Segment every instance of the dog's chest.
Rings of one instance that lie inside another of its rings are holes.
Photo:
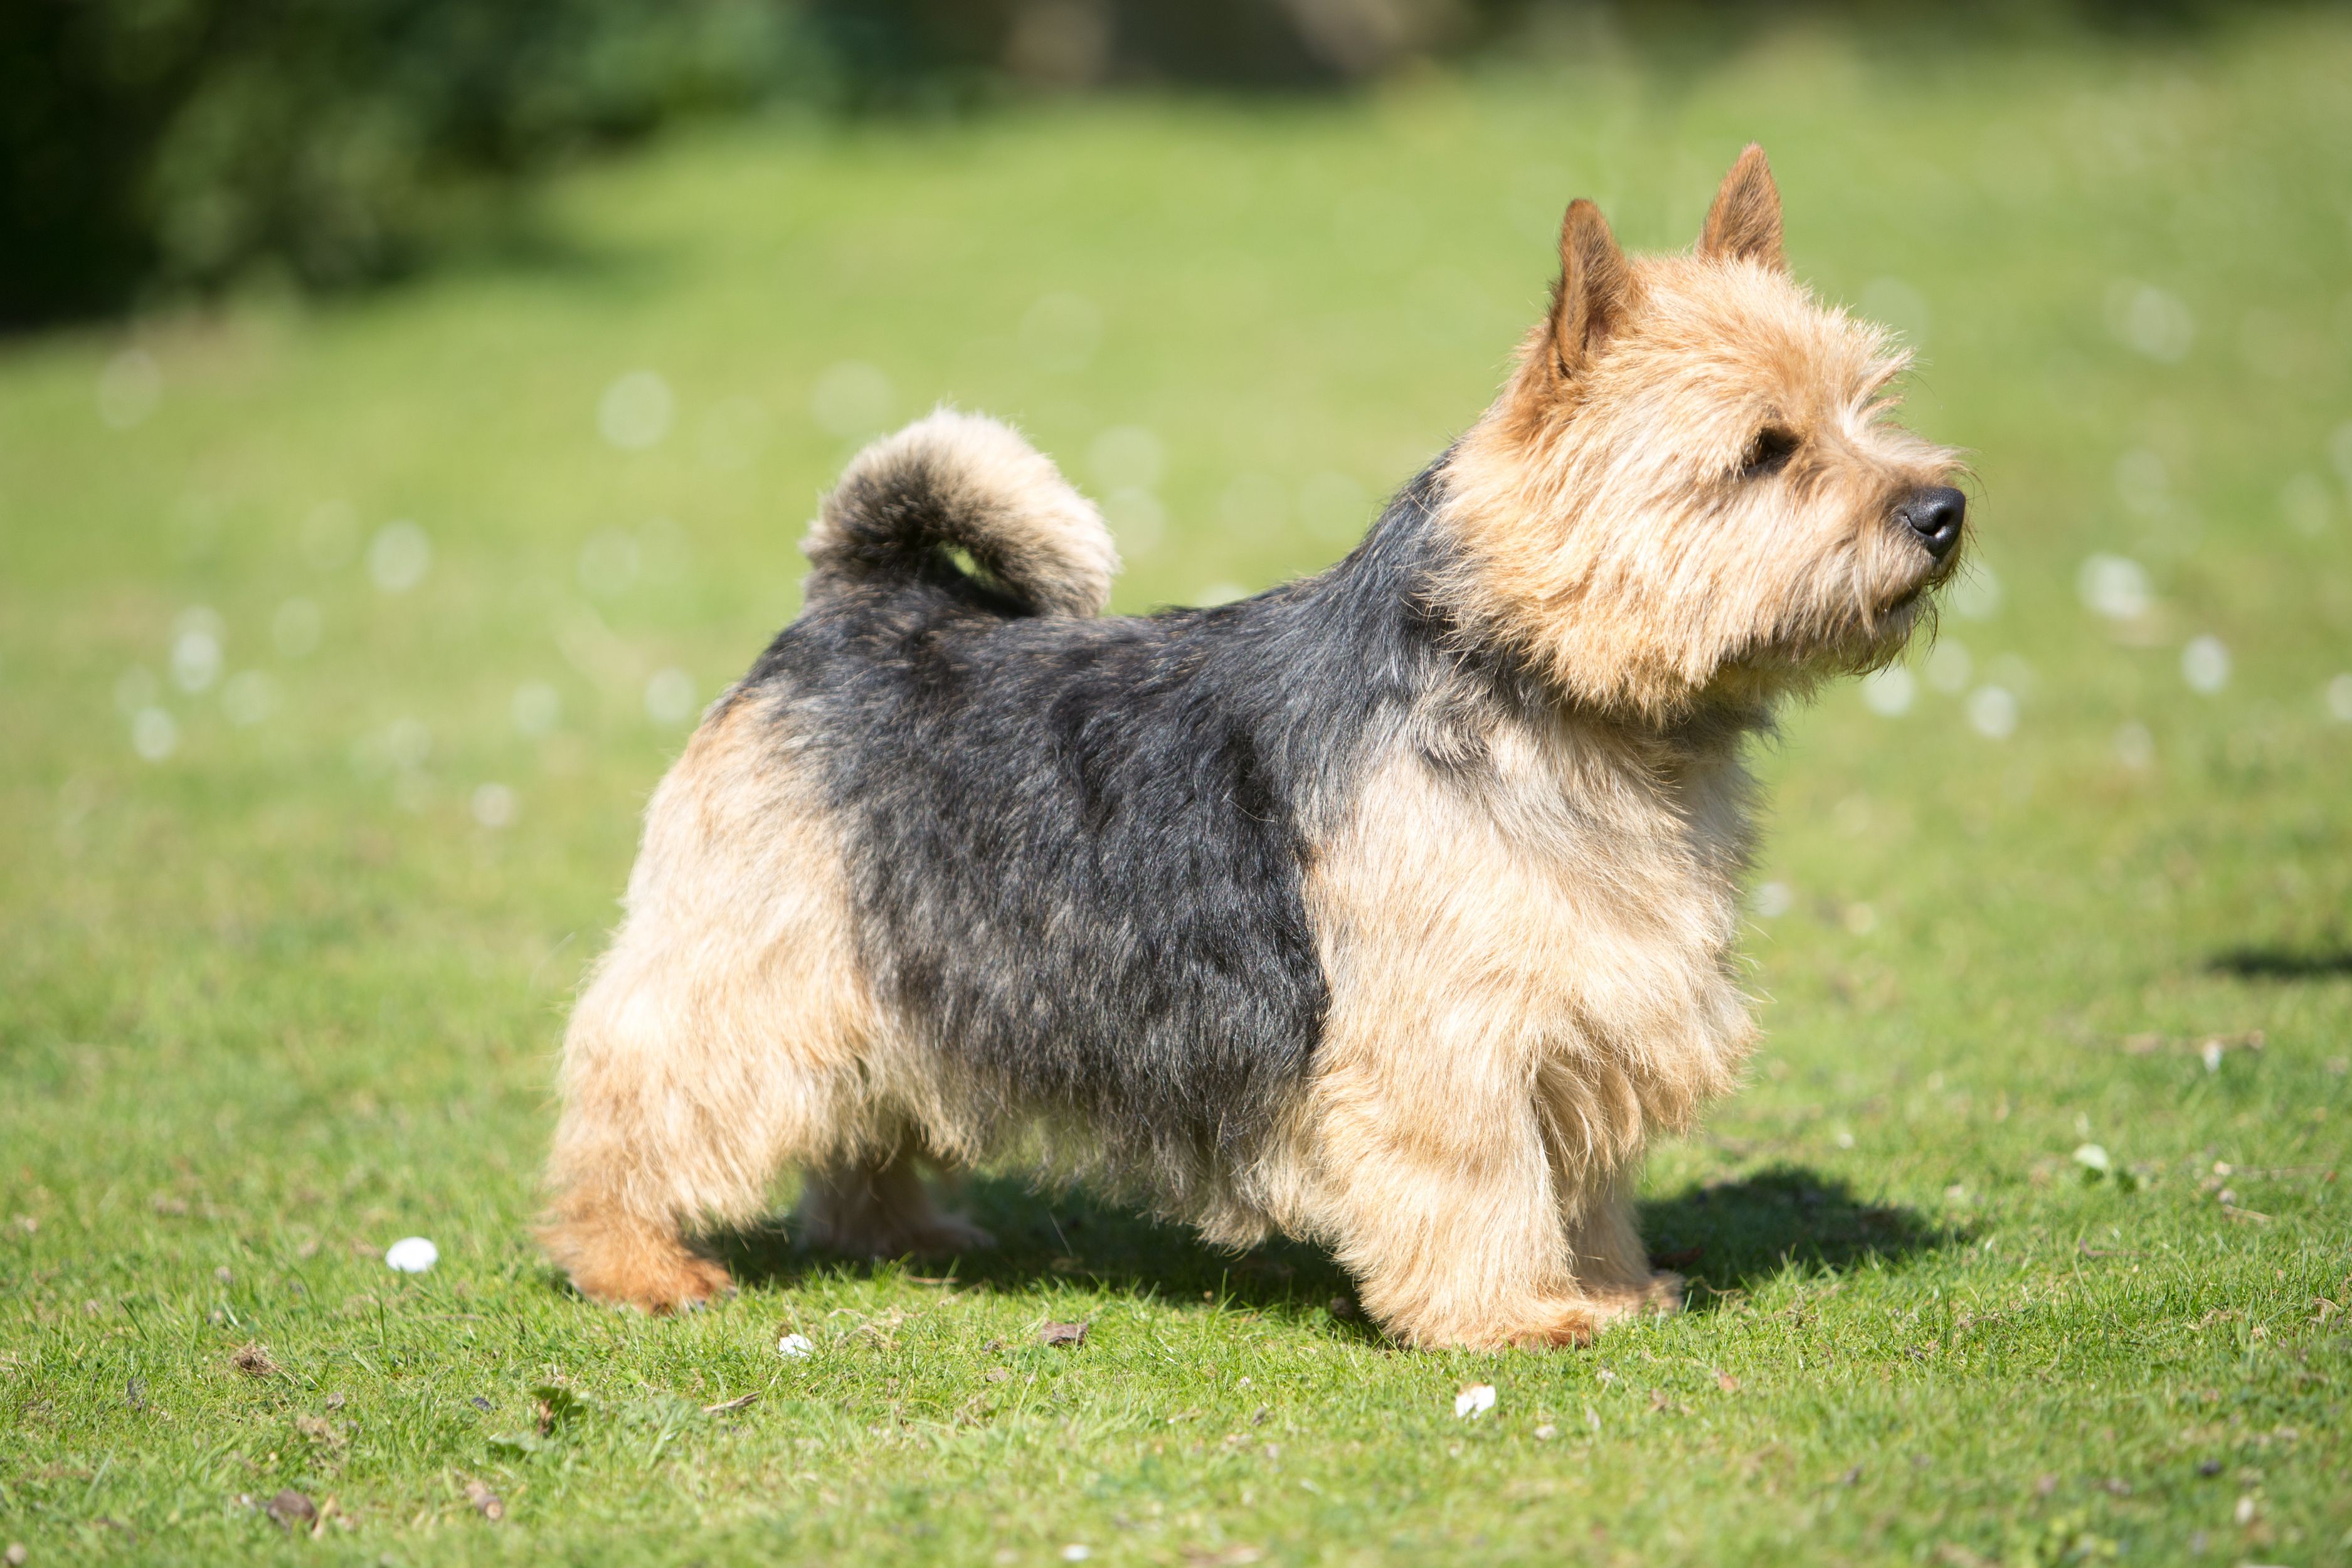
[[[1448,766],[1402,748],[1376,770],[1312,876],[1310,900],[1339,1009],[1404,1007],[1464,1047],[1528,1056],[1600,1049],[1652,1061],[1694,1049],[1708,1055],[1736,1051],[1748,1026],[1729,967],[1737,926],[1737,880],[1748,847],[1747,783],[1734,754],[1688,756],[1667,768],[1574,734],[1502,735],[1474,766]]]

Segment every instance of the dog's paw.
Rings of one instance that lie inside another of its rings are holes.
[[[675,1238],[637,1232],[583,1233],[572,1229],[550,1237],[551,1250],[565,1268],[575,1288],[584,1296],[602,1304],[634,1308],[654,1315],[697,1310],[736,1288],[728,1269],[715,1259],[691,1250]]]

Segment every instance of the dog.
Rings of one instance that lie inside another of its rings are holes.
[[[812,1246],[877,1257],[956,1251],[988,1238],[936,1200],[922,1173],[1017,1156],[1061,1175],[1100,1178],[1235,1249],[1276,1232],[1329,1247],[1373,1321],[1412,1346],[1577,1345],[1613,1320],[1679,1305],[1680,1279],[1651,1268],[1632,1201],[1643,1150],[1731,1088],[1756,1036],[1735,952],[1755,798],[1741,751],[1792,695],[1895,658],[1958,563],[1965,510],[1954,455],[1895,425],[1890,388],[1906,364],[1885,333],[1818,302],[1788,275],[1778,190],[1753,145],[1728,173],[1692,253],[1629,258],[1590,201],[1568,206],[1551,303],[1484,416],[1398,494],[1339,564],[1242,603],[1106,617],[1117,555],[1097,510],[1007,426],[944,410],[864,449],[820,508],[802,612],[715,704],[652,799],[618,933],[577,1001],[565,1041],[544,1246],[586,1297],[659,1312],[695,1306],[730,1284],[698,1237],[754,1218],[781,1168],[805,1172],[797,1225]]]

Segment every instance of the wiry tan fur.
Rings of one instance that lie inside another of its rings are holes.
[[[1650,1268],[1631,1198],[1643,1152],[1732,1086],[1755,1033],[1736,974],[1738,892],[1750,846],[1751,787],[1739,752],[1780,696],[1894,655],[1950,570],[1888,521],[1903,497],[1945,479],[1954,457],[1891,425],[1886,388],[1904,364],[1877,331],[1816,303],[1786,275],[1778,193],[1753,147],[1725,181],[1695,254],[1628,258],[1588,202],[1566,215],[1559,289],[1509,384],[1446,462],[1440,516],[1461,564],[1436,592],[1470,634],[1515,651],[1552,696],[1529,710],[1418,712],[1385,739],[1344,797],[1308,803],[1306,903],[1330,1000],[1312,1063],[1256,1158],[1172,1198],[1213,1241],[1243,1246],[1273,1229],[1325,1242],[1359,1279],[1366,1311],[1404,1341],[1427,1345],[1574,1344],[1624,1315],[1678,1303],[1680,1280]],[[548,1247],[588,1295],[662,1310],[703,1300],[726,1279],[685,1237],[754,1215],[781,1164],[810,1168],[799,1224],[816,1243],[875,1256],[962,1247],[985,1238],[932,1204],[916,1166],[981,1159],[1021,1128],[977,1102],[869,994],[856,956],[842,847],[793,747],[794,721],[742,698],[716,709],[654,800],[621,933],[582,998],[568,1037]],[[1116,564],[1096,512],[1003,426],[943,412],[862,454],[843,484],[891,487],[919,469],[992,521],[982,563],[1049,614],[1095,614]],[[859,570],[829,507],[808,544],[819,574]],[[1794,448],[1781,477],[1742,476],[1760,431],[1785,431]]]
[[[714,710],[654,796],[620,931],[576,1005],[566,1037],[562,1079],[563,1105],[549,1173],[555,1196],[541,1241],[585,1294],[658,1311],[701,1301],[729,1283],[722,1267],[687,1243],[697,1231],[758,1217],[776,1171],[789,1163],[811,1169],[807,1214],[828,1240],[862,1253],[950,1251],[985,1240],[984,1232],[936,1211],[910,1165],[922,1143],[888,1080],[889,1043],[856,962],[839,844],[791,752],[778,749],[756,703],[740,700]]]

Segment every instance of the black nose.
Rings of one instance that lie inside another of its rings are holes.
[[[1920,489],[1897,507],[1895,519],[1916,538],[1934,559],[1940,562],[1955,548],[1960,539],[1966,509],[1966,498],[1958,489],[1947,486],[1936,486]]]

